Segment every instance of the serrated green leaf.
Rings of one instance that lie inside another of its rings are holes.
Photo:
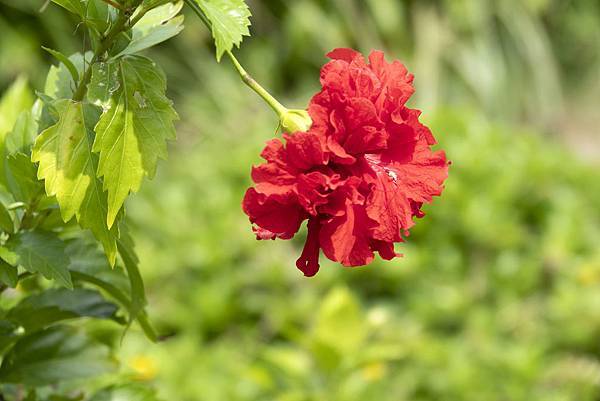
[[[53,327],[24,337],[18,340],[5,356],[0,367],[0,382],[9,383],[17,383],[35,387],[50,385],[56,385],[62,382],[97,376],[115,370],[117,365],[110,356],[109,348],[94,341],[85,335],[75,330],[64,327]]]
[[[183,1],[175,3],[168,3],[153,9],[145,14],[143,18],[132,27],[132,37],[130,42],[127,47],[120,52],[116,57],[127,54],[134,54],[148,48],[165,41],[175,36],[183,30],[183,25],[184,15],[177,16],[183,7]]]
[[[93,395],[89,401],[159,401],[159,399],[155,393],[155,391],[148,387],[141,384],[126,384],[119,386],[113,386],[101,390]]]
[[[70,274],[68,270],[70,260],[65,251],[66,247],[65,243],[54,233],[41,231],[29,231],[20,233],[11,237],[6,243],[6,247],[17,256],[17,260],[13,263],[9,260],[6,262],[22,266],[26,270],[33,273],[40,273],[48,279],[56,280],[60,284],[68,288],[73,288]]]
[[[71,60],[61,52],[57,51],[47,47],[42,46],[42,50],[43,49],[54,57],[59,61],[63,63],[70,73],[72,78],[75,82],[79,82],[79,73],[77,69]]]
[[[167,140],[176,138],[173,121],[178,117],[170,100],[165,96],[166,80],[162,71],[149,59],[138,56],[126,56],[115,62],[95,64],[89,91],[89,97],[92,102],[102,105],[105,111],[95,128],[96,136],[93,147],[94,152],[99,152],[98,176],[103,177],[104,183],[103,187],[108,193],[108,206],[107,225],[112,228],[116,217],[129,193],[138,191],[144,176],[151,178],[154,176],[158,159],[167,157]],[[118,85],[114,85],[116,76]]]
[[[82,317],[105,318],[113,318],[118,308],[114,304],[107,301],[96,291],[88,289],[77,288],[73,290],[61,289],[52,289],[27,297],[8,312],[5,318],[28,331],[35,331],[64,320]]]
[[[219,61],[224,53],[232,50],[234,46],[239,47],[243,39],[243,36],[250,36],[249,27],[251,23],[249,18],[251,15],[250,11],[244,0],[195,0],[203,12],[211,23],[212,34],[215,41],[217,62]]]
[[[3,260],[0,260],[0,283],[12,288],[15,288],[18,282],[18,271],[16,267],[11,265],[7,263]]]
[[[39,163],[38,178],[45,180],[46,193],[50,196],[56,196],[64,222],[68,222],[75,215],[81,227],[89,229],[102,244],[111,265],[114,265],[116,257],[116,239],[119,233],[116,227],[109,229],[106,224],[108,207],[106,195],[102,190],[100,181],[96,177],[97,156],[91,152],[93,135],[91,126],[97,119],[97,112],[93,106],[67,100],[61,100],[54,104],[60,115],[58,123],[44,131],[37,138],[33,149],[32,160]]]

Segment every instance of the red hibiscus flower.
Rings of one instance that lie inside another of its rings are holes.
[[[393,244],[402,241],[414,223],[413,217],[423,217],[421,206],[441,194],[448,171],[448,163],[443,151],[432,151],[435,140],[429,129],[419,122],[420,111],[406,107],[406,103],[413,93],[413,77],[399,61],[387,63],[382,52],[372,51],[367,62],[360,53],[350,49],[337,49],[327,55],[333,59],[321,69],[322,90],[311,99],[308,111],[314,123],[308,131],[283,134],[283,141],[276,139],[270,140],[261,155],[267,162],[253,168],[252,175],[255,186],[247,190],[242,206],[253,225],[258,239],[290,239],[296,234],[304,220],[308,220],[308,234],[304,248],[295,265],[308,277],[318,272],[320,250],[330,259],[346,266],[361,266],[372,262],[375,252],[388,261],[398,255]]]

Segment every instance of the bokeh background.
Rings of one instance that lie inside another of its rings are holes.
[[[415,226],[407,243],[400,246],[405,258],[350,270],[325,261],[317,277],[306,280],[293,266],[304,240],[256,242],[239,205],[264,142],[275,135],[277,120],[258,98],[240,83],[228,61],[216,64],[208,33],[192,14],[187,15],[184,33],[150,52],[167,71],[170,93],[180,113],[178,139],[155,179],[127,204],[150,300],[150,315],[168,339],[157,345],[150,344],[133,328],[122,344],[123,368],[133,379],[154,384],[166,400],[389,401],[471,400],[475,401],[600,400],[600,1],[590,0],[252,0],[252,35],[237,54],[250,72],[289,106],[304,107],[318,87],[318,72],[329,49],[348,46],[367,52],[373,48],[384,49],[389,58],[400,58],[416,76],[417,93],[410,104],[424,110],[424,118],[453,162],[445,193],[426,208],[427,216]],[[32,88],[41,88],[51,59],[39,46],[59,48],[68,54],[86,49],[86,42],[69,14],[52,5],[40,14],[42,0],[0,0],[0,91],[18,76],[27,76]]]

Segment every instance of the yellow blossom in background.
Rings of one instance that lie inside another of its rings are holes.
[[[388,369],[385,363],[379,362],[374,362],[367,365],[362,369],[361,373],[366,382],[373,382],[378,381],[384,378],[387,374]]]
[[[589,286],[600,283],[600,270],[594,266],[590,264],[582,265],[577,273],[577,281],[581,284],[585,286]]]
[[[128,366],[134,371],[134,379],[140,381],[148,381],[153,380],[156,376],[158,372],[158,368],[156,360],[152,358],[145,355],[136,355],[130,359]]]

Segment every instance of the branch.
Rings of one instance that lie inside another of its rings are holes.
[[[117,36],[124,31],[127,24],[128,18],[125,12],[120,12],[117,20],[101,42],[98,48],[94,54],[90,63],[90,68],[87,69],[81,79],[73,95],[73,101],[81,101],[85,96],[87,89],[87,85],[91,78],[92,70],[91,66],[95,63],[109,50]]]

